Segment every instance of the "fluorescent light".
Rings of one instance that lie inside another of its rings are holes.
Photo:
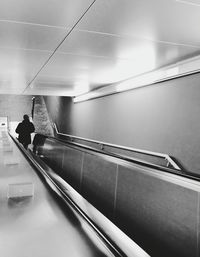
[[[164,76],[168,78],[170,77],[173,77],[179,74],[179,67],[178,66],[176,67],[170,68],[163,71],[163,78]],[[160,80],[162,77],[161,75],[161,77]]]
[[[199,1],[195,0],[176,0],[176,2],[184,4],[196,6],[200,7],[200,1],[198,0]]]
[[[89,93],[78,96],[74,98],[74,103],[89,100],[87,99],[92,99],[99,96],[98,92],[94,93],[96,92],[89,92]]]
[[[148,84],[151,84],[158,79],[158,75],[155,73],[148,73],[142,76],[139,76],[133,79],[122,82],[117,85],[116,86],[116,92],[120,92],[128,90],[135,88],[141,87]]]
[[[118,83],[114,83],[110,85],[105,86],[101,88],[74,98],[74,102],[79,102],[99,97],[115,93],[117,93],[149,85],[160,82],[170,79],[175,78],[194,73],[200,71],[200,56],[199,56],[180,62],[179,62],[173,65],[168,66],[164,68],[153,71],[137,76],[134,77],[130,79],[122,81]]]

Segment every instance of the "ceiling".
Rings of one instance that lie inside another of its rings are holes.
[[[200,54],[200,0],[69,0],[0,0],[0,94],[54,95],[75,96],[104,87],[108,87],[112,84],[121,81],[182,61]]]

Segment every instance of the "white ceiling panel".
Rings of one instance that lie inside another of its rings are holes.
[[[63,52],[86,56],[100,57],[118,59],[125,59],[129,60],[131,59],[140,61],[148,58],[149,56],[156,59],[156,68],[173,63],[200,53],[200,46],[196,47],[173,44],[153,41],[136,37],[129,37],[106,34],[75,30],[65,41],[58,50],[58,52]]]
[[[108,67],[111,66],[115,65],[116,61],[115,59],[111,59],[107,58],[107,59],[103,58],[99,58],[90,56],[83,56],[71,54],[56,53],[51,59],[49,62],[43,69],[40,73],[41,76],[49,76],[53,75],[59,77],[59,76],[64,77],[72,71],[76,70],[75,76],[76,76],[80,75],[78,73],[82,74],[86,74],[90,73],[93,69],[99,69],[104,65]]]
[[[0,81],[4,83],[3,84],[1,84],[5,86],[5,90],[9,93],[13,90],[17,91],[18,93],[22,93],[25,88],[30,80],[35,74],[44,62],[48,57],[49,53],[38,51],[30,51],[18,49],[10,49],[0,48]]]
[[[142,40],[137,38],[119,37],[83,31],[74,31],[61,46],[49,62],[42,70],[36,80],[36,83],[42,82],[43,83],[55,85],[65,84],[67,88],[77,84],[88,85],[86,91],[109,84],[124,80],[132,77],[161,67],[173,63],[200,53],[200,48],[178,45],[160,43],[148,40]]]
[[[81,29],[101,32],[120,35],[126,35],[143,38],[147,38],[156,41],[163,41],[196,46],[200,46],[200,32],[198,24],[200,24],[200,7],[192,5],[187,5],[175,0],[102,0],[96,2],[89,11],[82,21],[78,24],[77,29]]]
[[[0,92],[11,93],[69,95],[76,95],[123,80],[182,61],[200,54],[200,31],[198,25],[200,21],[200,7],[197,0],[72,0],[0,0]]]
[[[28,86],[29,82],[33,80],[48,60],[54,51],[68,34],[70,30],[93,2],[92,0],[57,0],[59,1],[51,0],[34,1],[30,0],[5,0],[7,1],[0,0],[0,69],[1,92],[3,90],[7,92],[23,93],[24,89]]]
[[[8,20],[24,22],[40,24],[48,25],[53,26],[72,27],[93,1],[91,0],[32,0],[0,0],[0,20]]]
[[[72,87],[63,87],[55,84],[54,86],[49,85],[41,83],[37,83],[37,87],[36,85],[30,87],[26,90],[24,94],[27,95],[55,95],[70,96],[74,96],[74,88]]]
[[[40,51],[32,50],[12,49],[10,49],[0,48],[0,57],[1,55],[0,62],[0,74],[7,72],[13,73],[13,74],[18,71],[22,71],[24,74],[31,75],[35,74],[38,70],[41,65],[48,57],[49,56],[49,52]]]
[[[64,77],[74,71],[74,81],[81,76],[86,76],[91,84],[101,84],[99,85],[111,83],[118,81],[123,80],[139,73],[151,70],[155,68],[155,61],[152,57],[149,61],[144,63],[134,59],[128,60],[124,59],[110,58],[105,58],[94,56],[85,56],[70,54],[66,54],[56,53],[51,59],[47,65],[42,70],[39,75],[48,77],[53,75],[57,77]],[[97,73],[101,80],[95,81],[91,78],[96,77]]]
[[[63,28],[59,28],[42,26],[26,24],[21,23],[11,22],[0,21],[0,47],[13,48],[31,49],[44,50],[49,51],[47,50],[53,51],[65,36],[67,34],[68,30]]]

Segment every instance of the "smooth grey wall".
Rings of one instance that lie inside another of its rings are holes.
[[[73,104],[70,98],[60,97],[46,97],[46,103],[52,119],[56,121],[60,132],[101,141],[168,154],[174,156],[186,169],[200,174],[200,74],[195,74],[189,76],[130,91],[84,102]]]

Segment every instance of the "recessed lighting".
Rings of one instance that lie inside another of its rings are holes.
[[[155,83],[162,82],[171,79],[176,78],[195,73],[200,71],[200,56],[196,56],[196,57],[191,58],[163,68],[149,72],[146,73],[120,82],[119,83],[115,83],[87,93],[79,96],[75,96],[73,100],[74,100],[75,103],[104,96],[115,93],[117,93],[129,90],[154,84]]]
[[[183,4],[184,4],[196,6],[200,7],[200,0],[177,0],[175,1]]]

